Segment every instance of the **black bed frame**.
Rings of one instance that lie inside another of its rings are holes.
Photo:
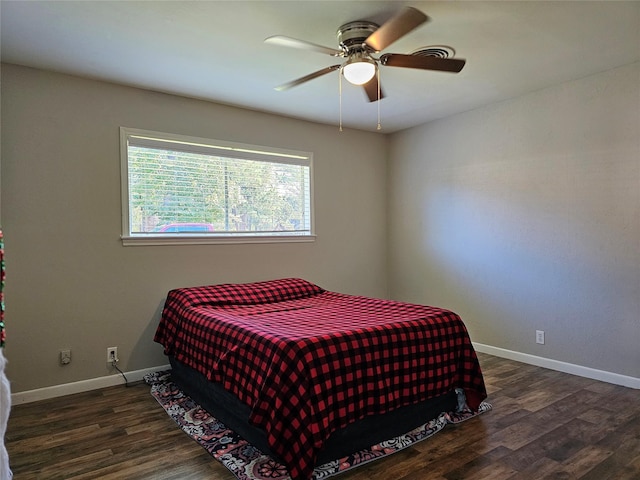
[[[457,404],[457,397],[454,390],[449,393],[418,404],[403,407],[382,415],[368,416],[331,434],[318,456],[316,466],[338,459],[368,448],[382,441],[394,438],[410,431],[438,416],[442,412],[455,411]],[[204,375],[169,356],[172,369],[172,379],[182,390],[216,418],[242,437],[259,450],[275,459],[279,458],[269,448],[265,431],[249,423],[250,408],[238,400],[236,396],[224,389],[220,384],[208,381]]]

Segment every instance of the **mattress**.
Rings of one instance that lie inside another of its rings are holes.
[[[459,396],[452,391],[446,394],[415,404],[411,404],[384,414],[367,416],[331,433],[318,453],[316,466],[344,458],[411,431],[438,417],[443,412],[448,412],[457,410]],[[285,463],[278,454],[272,451],[264,430],[251,424],[249,420],[251,413],[250,408],[216,382],[210,382],[199,372],[169,357],[172,368],[172,379],[182,390],[213,416],[242,437],[257,449],[278,461]]]
[[[220,386],[248,408],[248,423],[264,431],[268,447],[287,467],[293,479],[308,479],[331,434],[365,418],[384,414],[448,394],[457,388],[464,390],[469,407],[475,410],[486,395],[482,373],[465,326],[458,315],[447,309],[331,292],[302,279],[290,278],[247,284],[230,284],[183,288],[169,292],[155,338],[172,358],[200,374],[208,381]]]

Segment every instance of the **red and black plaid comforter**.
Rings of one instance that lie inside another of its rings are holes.
[[[480,367],[464,324],[454,312],[437,308],[331,292],[300,279],[284,279],[250,284],[230,284],[179,289],[169,292],[155,340],[164,346],[165,353],[204,374],[209,380],[221,383],[253,410],[249,421],[267,431],[270,448],[286,463],[292,478],[297,480],[310,478],[317,454],[331,432],[368,415],[378,414],[447,393],[457,387],[464,388],[469,406],[475,410],[486,394]]]

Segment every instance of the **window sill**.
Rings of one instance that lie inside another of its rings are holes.
[[[179,235],[148,236],[144,235],[126,236],[121,236],[123,246],[145,246],[168,245],[196,245],[219,244],[249,244],[272,243],[308,243],[315,242],[316,235],[279,235],[275,236],[257,235],[213,235],[181,234]]]

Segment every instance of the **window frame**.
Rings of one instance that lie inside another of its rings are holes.
[[[313,154],[309,152],[245,144],[233,142],[125,127],[120,127],[121,185],[121,204],[122,226],[121,239],[123,246],[169,245],[218,244],[265,243],[295,243],[314,242],[316,237],[315,230],[313,160]],[[309,225],[310,229],[308,234],[276,234],[263,232],[230,234],[224,233],[207,234],[194,232],[165,232],[131,233],[129,197],[129,169],[128,150],[130,137],[134,137],[180,144],[193,145],[194,151],[210,153],[218,151],[228,158],[267,161],[279,158],[285,163],[308,166],[309,170]]]

